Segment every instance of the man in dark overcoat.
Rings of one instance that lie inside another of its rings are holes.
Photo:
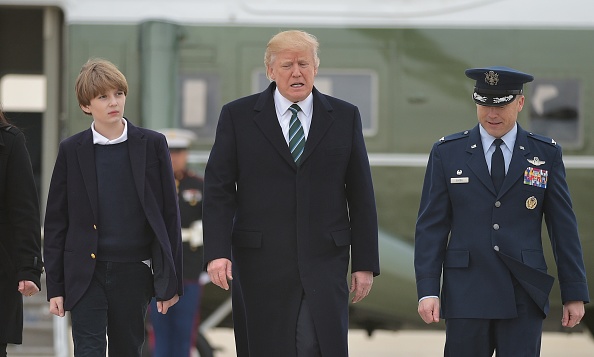
[[[507,67],[489,67],[466,70],[466,75],[476,81],[473,97],[476,104],[479,124],[472,129],[442,138],[432,148],[427,168],[416,229],[415,244],[415,265],[420,315],[426,323],[439,322],[440,316],[446,320],[445,356],[466,357],[491,357],[494,351],[500,356],[539,356],[543,321],[549,310],[548,298],[554,279],[547,272],[541,237],[542,220],[544,215],[556,262],[563,305],[563,326],[572,327],[579,323],[585,313],[584,304],[589,300],[583,259],[576,221],[566,180],[561,148],[554,140],[525,131],[517,123],[517,116],[524,106],[523,84],[533,80],[532,76]]]
[[[228,280],[232,280],[233,313],[237,355],[254,357],[301,356],[347,357],[347,344],[349,289],[346,277],[351,262],[350,292],[354,292],[353,302],[358,302],[369,293],[374,276],[379,274],[377,223],[374,195],[359,111],[354,105],[320,93],[312,86],[319,64],[317,53],[318,43],[314,36],[301,31],[286,31],[275,35],[268,44],[265,59],[267,75],[273,82],[265,91],[231,102],[222,108],[215,141],[205,172],[204,212],[203,216],[205,260],[210,278],[218,286],[228,289]]]

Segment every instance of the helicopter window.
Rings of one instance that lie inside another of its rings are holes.
[[[378,122],[378,84],[377,75],[373,70],[330,69],[319,70],[314,83],[315,87],[322,93],[342,99],[357,106],[360,111],[364,136],[372,136],[377,134]],[[262,91],[268,86],[270,82],[266,77],[265,70],[261,69],[254,72],[253,82],[254,84],[253,89],[254,93]]]
[[[181,117],[181,122],[179,127],[194,131],[198,137],[198,141],[204,140],[211,141],[215,135],[220,107],[220,80],[218,76],[210,74],[198,74],[194,75],[184,75],[180,77],[181,93],[180,99]]]
[[[43,75],[30,75],[8,74],[0,77],[0,104],[2,102],[3,110],[7,112],[43,112],[46,108],[46,77]]]
[[[583,143],[583,139],[581,135],[582,117],[580,110],[580,98],[579,81],[570,79],[560,80],[545,80],[535,80],[531,86],[530,105],[530,129],[536,133],[553,138],[557,142],[565,148],[577,148],[581,147]]]

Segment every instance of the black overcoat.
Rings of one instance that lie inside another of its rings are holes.
[[[362,133],[361,119],[357,107],[341,100],[324,95],[313,89],[313,117],[300,167],[294,163],[277,118],[273,96],[275,83],[263,92],[231,102],[222,108],[215,141],[205,172],[204,213],[203,217],[205,262],[222,257],[232,259],[234,279],[232,283],[234,325],[238,356],[295,356],[295,327],[302,294],[308,299],[323,356],[347,356],[348,294],[347,273],[351,261],[352,271],[369,271],[379,275],[376,210],[369,164]]]
[[[40,215],[38,197],[29,155],[25,145],[25,138],[22,132],[13,126],[1,126],[0,131],[0,344],[12,343],[13,344],[22,344],[23,310],[23,297],[17,289],[19,281],[24,280],[33,281],[41,290],[40,277],[42,272]]]

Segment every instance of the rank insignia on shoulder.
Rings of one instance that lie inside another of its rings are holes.
[[[529,159],[526,160],[529,162],[533,165],[538,166],[542,165],[546,163],[545,161],[541,161],[538,157],[533,157],[535,158],[531,160]]]
[[[525,170],[524,177],[524,184],[536,187],[542,188],[546,188],[548,179],[548,171],[543,169],[529,167]]]

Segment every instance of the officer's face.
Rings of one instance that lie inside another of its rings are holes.
[[[477,105],[477,112],[478,120],[482,127],[492,136],[496,138],[500,138],[511,130],[514,126],[517,120],[518,113],[522,110],[524,103],[524,95],[518,95],[514,101],[502,107],[494,107]]]

